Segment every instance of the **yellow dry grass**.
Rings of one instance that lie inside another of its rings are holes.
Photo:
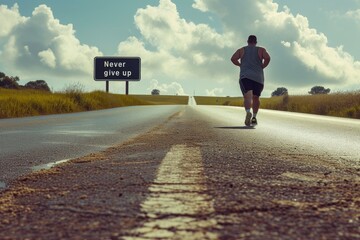
[[[86,111],[126,106],[141,105],[166,105],[187,104],[188,100],[188,96],[171,96],[161,95],[157,96],[147,95],[133,95],[129,96],[116,94],[112,94],[99,91],[84,93],[76,89],[68,89],[63,92],[53,93],[36,90],[13,90],[0,88],[0,118],[7,118],[31,116]],[[348,92],[316,95],[294,96],[286,96],[266,98],[261,98],[261,108],[268,109],[298,112],[360,119],[360,90],[353,92]],[[243,97],[209,97],[197,96],[195,98],[198,105],[218,105],[243,106]]]
[[[356,92],[339,93],[329,94],[310,95],[304,96],[288,96],[276,97],[267,99],[262,102],[262,107],[272,109],[288,111],[324,115],[342,117],[356,118],[360,119],[360,91]]]
[[[53,93],[36,90],[12,90],[0,88],[0,118],[8,118],[32,116],[52,114],[77,112],[126,106],[139,105],[147,105],[151,103],[138,99],[132,96],[113,94],[109,94],[101,91],[97,91],[86,93],[81,92],[77,90],[72,91],[70,90],[60,93]]]
[[[283,96],[267,98],[261,98],[261,108],[267,109],[297,112],[332,116],[354,118],[360,119],[360,91],[356,91],[352,92],[344,92],[329,94],[308,95],[296,96],[287,95]],[[229,102],[224,102],[223,98],[217,98],[221,100],[214,103],[215,98],[203,97],[202,98],[196,97],[197,103],[201,105],[201,102],[210,103],[214,105],[218,104],[234,106],[243,106],[243,98],[234,99]]]
[[[133,96],[140,100],[151,103],[151,104],[162,105],[186,105],[188,102],[188,96],[179,96],[161,95],[131,95]]]
[[[200,105],[229,105],[239,103],[243,101],[243,98],[241,97],[214,97],[196,96],[195,99],[197,104]]]

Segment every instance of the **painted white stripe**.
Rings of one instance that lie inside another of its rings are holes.
[[[164,158],[158,170],[155,182],[149,187],[150,195],[143,203],[141,207],[142,211],[148,216],[148,221],[141,226],[131,232],[132,237],[126,237],[123,239],[160,239],[164,238],[177,239],[217,239],[217,235],[206,230],[218,228],[216,220],[210,218],[210,214],[214,213],[213,201],[210,195],[206,193],[207,189],[205,184],[201,154],[199,147],[188,147],[185,145],[174,145]]]
[[[188,105],[191,106],[197,106],[197,104],[194,96],[189,96],[188,101]]]

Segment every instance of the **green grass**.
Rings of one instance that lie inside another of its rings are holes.
[[[277,97],[265,98],[261,98],[261,108],[266,109],[278,110],[322,115],[343,117],[360,119],[360,90],[355,92],[351,92],[328,94],[293,96],[289,95]],[[236,106],[243,106],[243,98],[232,98],[196,97],[197,104],[223,105]],[[230,98],[230,102],[225,100]]]

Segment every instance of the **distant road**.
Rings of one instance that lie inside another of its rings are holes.
[[[0,120],[0,188],[4,187],[5,183],[17,177],[22,174],[29,172],[34,167],[45,164],[64,160],[79,157],[90,153],[99,151],[143,133],[163,122],[171,115],[181,110],[185,106],[137,106],[135,107],[127,107],[96,111],[68,114],[64,114],[34,117],[7,119]]]

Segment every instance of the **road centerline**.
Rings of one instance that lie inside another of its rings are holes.
[[[150,193],[146,200],[141,204],[141,209],[148,219],[139,227],[131,231],[131,235],[137,237],[125,237],[124,239],[174,238],[173,237],[185,239],[217,239],[217,235],[206,230],[218,227],[216,220],[209,217],[214,211],[213,200],[211,196],[207,194],[207,188],[205,184],[204,171],[200,147],[192,147],[184,145],[174,145],[166,155],[163,160],[158,170],[156,178],[154,182],[149,188]]]

